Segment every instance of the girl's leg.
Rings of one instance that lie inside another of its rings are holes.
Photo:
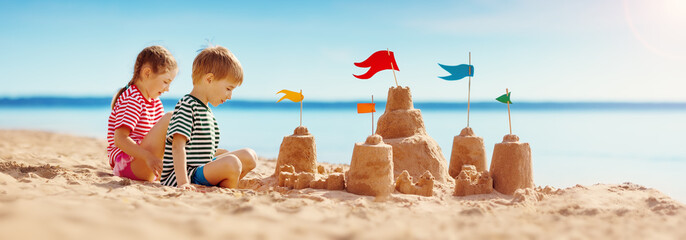
[[[238,157],[241,162],[242,166],[242,171],[240,175],[240,179],[241,179],[248,173],[256,167],[257,155],[255,151],[249,148],[244,148],[242,149],[230,152],[227,151],[222,149],[218,149],[217,152],[218,153],[222,150],[227,152],[223,154],[230,154],[235,156]],[[217,154],[217,156],[221,157],[222,155]]]
[[[154,125],[146,136],[142,140],[140,144],[141,147],[149,151],[161,159],[164,154],[165,140],[169,122],[172,116],[172,112],[168,112]]]
[[[218,156],[216,160],[204,165],[203,169],[204,175],[208,182],[213,185],[219,185],[220,187],[231,188],[236,188],[242,171],[242,164],[238,157],[234,155],[230,154],[225,154],[221,156]]]
[[[164,155],[165,139],[169,122],[173,112],[168,112],[154,125],[146,136],[141,140],[140,145],[142,148],[150,152],[157,157],[161,161]],[[152,181],[156,180],[154,174],[145,162],[144,160],[134,158],[131,164],[131,168],[135,176],[143,180]]]

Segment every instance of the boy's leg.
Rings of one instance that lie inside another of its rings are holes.
[[[225,149],[217,149],[215,153],[215,156],[219,156],[223,154],[228,153],[229,151]]]
[[[225,153],[226,154],[230,154],[235,156],[238,157],[241,162],[242,166],[242,171],[240,175],[240,179],[241,179],[248,173],[256,167],[257,155],[255,151],[249,148],[244,148],[242,149]],[[224,150],[222,149],[218,149],[218,154],[219,150]],[[216,155],[220,157],[222,156],[222,155]]]
[[[161,160],[164,154],[165,141],[168,125],[172,115],[172,112],[168,112],[154,125],[146,136],[141,140],[140,145],[142,148],[152,153]],[[150,181],[154,181],[154,175],[151,170],[143,160],[136,159],[134,158],[131,164],[131,169],[136,177],[140,179]]]
[[[242,168],[242,164],[238,157],[234,155],[228,154],[224,154],[224,155],[217,157],[217,159],[203,166],[203,172],[206,179],[210,184],[215,185],[219,185],[220,187],[231,188],[236,188],[238,185],[238,181],[241,174]]]

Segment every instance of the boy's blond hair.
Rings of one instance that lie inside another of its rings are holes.
[[[223,79],[231,75],[236,81],[237,85],[241,85],[243,81],[243,70],[241,65],[237,58],[226,48],[221,46],[220,46],[211,46],[213,47],[208,47],[201,51],[196,57],[193,63],[192,72],[192,77],[194,85],[201,81],[201,78],[208,73],[212,73],[216,79]]]

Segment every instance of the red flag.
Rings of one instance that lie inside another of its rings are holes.
[[[362,79],[368,79],[378,72],[384,70],[395,70],[400,71],[394,57],[394,52],[386,50],[382,50],[374,53],[368,58],[364,62],[355,63],[354,62],[355,66],[363,68],[370,68],[365,74],[361,75],[352,75],[357,78]]]
[[[357,112],[360,113],[367,113],[376,112],[375,109],[375,103],[358,103],[357,106]]]

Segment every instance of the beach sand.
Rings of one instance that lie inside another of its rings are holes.
[[[460,197],[452,196],[454,181],[436,186],[432,197],[394,193],[386,199],[356,195],[347,192],[309,189],[291,190],[277,186],[273,174],[276,163],[275,159],[260,159],[257,168],[242,181],[238,190],[198,187],[198,193],[120,178],[112,175],[107,163],[104,140],[43,132],[15,130],[0,130],[0,239],[256,239],[535,239],[686,239],[686,209],[683,203],[674,200],[657,190],[630,183],[615,185],[602,184],[555,189],[548,187],[520,190],[511,197],[497,193]],[[344,165],[321,164],[330,169]]]

